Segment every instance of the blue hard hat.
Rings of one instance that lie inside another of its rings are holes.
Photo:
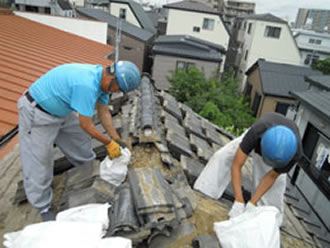
[[[263,159],[265,163],[270,165],[274,168],[280,168],[285,167],[292,158],[293,158],[297,151],[298,143],[297,138],[294,132],[289,128],[285,126],[281,125],[277,125],[268,129],[263,135],[261,139],[261,150]]]
[[[117,80],[119,86],[122,91],[126,92],[131,91],[139,87],[140,83],[140,74],[139,70],[135,64],[131,62],[127,61],[118,61],[115,66],[115,73]]]

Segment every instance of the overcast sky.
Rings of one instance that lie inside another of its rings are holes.
[[[273,0],[244,0],[250,2],[256,2],[256,14],[267,13],[269,12],[275,15],[288,21],[295,21],[296,16],[299,8],[309,8],[326,9],[330,9],[330,0]],[[144,2],[154,3],[159,6],[169,3],[178,2],[182,0],[141,0]]]

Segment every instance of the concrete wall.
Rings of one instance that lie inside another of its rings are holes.
[[[96,41],[103,44],[106,44],[107,38],[107,23],[103,22],[95,21],[91,21],[76,19],[48,15],[38,14],[26,12],[21,12],[15,11],[15,15],[17,15],[33,21],[47,25],[79,36]]]
[[[194,63],[196,67],[203,71],[207,79],[215,75],[215,72],[219,70],[219,63],[191,59],[179,57],[175,57],[163,55],[154,55],[154,61],[152,71],[152,76],[156,83],[156,87],[159,89],[168,90],[170,85],[168,82],[167,77],[170,77],[172,72],[176,70],[176,61],[182,61],[190,63]]]
[[[126,9],[126,21],[143,29],[143,28],[139,23],[136,17],[132,11],[128,4],[115,3],[111,3],[110,9],[110,13],[115,16],[119,18],[120,9]]]
[[[74,7],[84,7],[84,2],[86,1],[82,0],[69,0],[70,4]]]
[[[184,35],[184,34],[188,35],[212,42],[216,44],[221,45],[227,50],[229,43],[229,36],[219,16],[210,14],[179,10],[173,9],[169,9],[167,26],[166,35]],[[203,19],[205,18],[214,19],[214,30],[207,30],[203,29]],[[193,32],[193,26],[200,27],[200,32]]]
[[[47,7],[51,6],[50,5],[51,0],[15,0],[15,4],[29,5],[34,6]]]

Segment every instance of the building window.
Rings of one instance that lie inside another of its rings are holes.
[[[316,39],[310,38],[308,42],[311,44],[315,44],[320,45],[322,42],[322,40],[318,39]]]
[[[120,8],[119,14],[119,18],[124,19],[125,21],[126,17],[126,9]]]
[[[246,30],[247,22],[244,22],[243,27],[244,32]]]
[[[185,70],[185,62],[181,61],[177,61],[176,64],[176,69],[179,70]]]
[[[193,32],[200,32],[200,27],[194,26],[193,28]]]
[[[245,51],[244,60],[246,61],[248,57],[248,50]]]
[[[261,95],[257,92],[255,92],[255,94],[253,102],[251,109],[252,110],[255,117],[257,116],[258,111],[260,103],[261,97]]]
[[[176,64],[176,70],[181,70],[187,72],[194,66],[196,65],[193,63],[186,62],[182,61],[177,61]]]
[[[304,64],[307,65],[315,64],[318,59],[319,59],[319,56],[317,55],[308,54],[305,59]]]
[[[281,29],[281,28],[269,26],[266,26],[265,33],[264,37],[265,35],[265,37],[278,38],[280,37]]]
[[[276,107],[275,112],[280,113],[284,115],[286,115],[288,109],[290,105],[291,104],[278,102],[276,105]]]
[[[251,32],[252,27],[252,23],[249,23],[248,28],[248,29],[247,33],[250,34]]]
[[[204,17],[203,24],[203,29],[208,30],[213,30],[214,28],[214,21],[213,19],[205,18]]]

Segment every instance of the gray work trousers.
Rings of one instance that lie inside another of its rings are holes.
[[[21,163],[24,181],[24,187],[27,198],[31,205],[38,209],[42,209],[50,207],[51,202],[53,195],[51,185],[53,178],[54,154],[54,143],[59,147],[71,164],[75,166],[84,165],[92,162],[95,157],[95,154],[92,149],[91,137],[80,128],[79,121],[76,115],[72,113],[65,117],[57,117],[46,113],[38,109],[35,102],[30,102],[24,95],[18,100],[19,120],[19,143]]]

